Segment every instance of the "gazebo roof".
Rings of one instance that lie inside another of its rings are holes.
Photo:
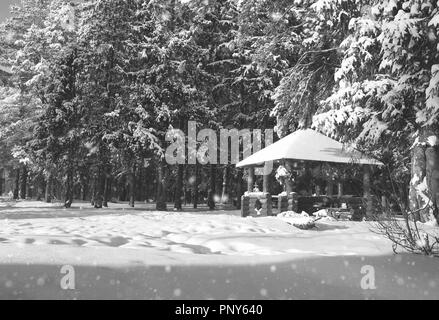
[[[311,129],[305,129],[296,131],[239,162],[236,166],[241,167],[263,165],[264,162],[287,159],[327,162],[338,163],[349,163],[375,165],[382,165],[384,164],[357,151],[347,151],[343,144],[318,132]]]

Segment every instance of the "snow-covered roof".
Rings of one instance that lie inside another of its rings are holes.
[[[350,163],[376,165],[382,165],[384,164],[357,151],[347,151],[343,144],[318,132],[311,129],[298,130],[285,137],[248,157],[237,164],[236,167],[241,167],[261,165],[265,162],[286,159],[303,160],[327,162],[340,163]]]

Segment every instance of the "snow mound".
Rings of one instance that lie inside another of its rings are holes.
[[[302,211],[302,213],[297,213],[293,211],[286,211],[277,215],[277,217],[286,218],[306,217],[310,217],[309,216],[305,211]]]
[[[314,213],[314,217],[315,216],[319,218],[317,220],[321,221],[319,222],[334,221],[338,221],[338,220],[330,215],[327,209],[322,209]]]
[[[320,217],[325,217],[329,216],[328,211],[327,209],[321,209],[314,213],[315,216]]]
[[[293,211],[287,211],[281,213],[277,215],[277,217],[290,224],[298,228],[303,229],[311,229],[315,227],[315,219],[309,216],[306,212],[302,211],[300,214]]]

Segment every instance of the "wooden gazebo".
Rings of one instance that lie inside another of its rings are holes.
[[[332,164],[336,163],[353,164],[363,166],[363,196],[366,201],[366,213],[372,212],[372,205],[370,185],[370,167],[383,165],[382,163],[355,150],[347,150],[345,145],[312,129],[306,129],[302,130],[298,130],[244,159],[236,166],[248,169],[248,191],[250,194],[253,190],[255,170],[256,167],[262,167],[268,162],[281,162],[287,169],[291,169],[292,163],[298,161],[305,161],[322,162]],[[270,194],[268,179],[269,173],[263,177],[263,193]],[[286,182],[286,194],[288,195],[293,191],[290,183]],[[342,195],[342,185],[339,185],[339,196]]]

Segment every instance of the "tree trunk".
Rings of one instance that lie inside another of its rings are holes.
[[[118,199],[120,201],[125,201],[126,199],[126,178],[127,177],[123,176],[122,177],[118,179],[118,189],[117,187]]]
[[[68,165],[66,176],[66,189],[65,200],[64,204],[65,208],[70,208],[73,202],[73,169],[71,165]]]
[[[33,195],[33,192],[34,184],[29,181],[29,174],[28,176],[28,180],[26,188],[26,197],[30,199],[32,199]]]
[[[108,201],[110,200],[111,196],[111,184],[112,180],[110,176],[106,176],[105,181],[104,193],[103,198],[103,207],[108,207]]]
[[[8,168],[4,168],[4,190],[5,194],[7,194],[13,190],[12,188],[11,181],[10,172]]]
[[[80,199],[84,201],[85,201],[87,197],[87,193],[88,189],[86,178],[82,173],[80,176]]]
[[[425,222],[428,216],[427,201],[418,190],[422,188],[422,184],[426,177],[426,168],[425,147],[420,143],[414,146],[411,157],[411,176],[409,198],[409,203],[410,211],[414,214],[413,218],[417,221],[421,221]]]
[[[143,196],[145,200],[145,203],[149,203],[150,194],[149,190],[149,186],[150,180],[148,179],[149,177],[149,172],[145,169],[143,178],[141,179],[145,179],[144,184]]]
[[[147,181],[147,177],[145,173],[145,169],[139,166],[139,169],[138,169],[135,181],[135,183],[137,186],[136,190],[137,190],[136,198],[140,201],[144,203],[145,203],[146,197],[146,193],[145,188],[146,190],[145,182]]]
[[[236,207],[237,209],[241,209],[241,197],[243,194],[242,188],[243,186],[243,170],[246,170],[240,168],[239,170],[238,168],[237,179],[236,198]]]
[[[13,195],[13,199],[16,200],[19,198],[19,194],[20,176],[20,168],[16,169],[16,174],[14,188]]]
[[[94,201],[94,208],[102,208],[104,201],[104,196],[106,185],[106,180],[108,175],[109,169],[109,152],[110,152],[105,144],[101,144],[99,147],[99,152],[97,180],[95,184]]]
[[[44,179],[38,179],[36,190],[37,192],[36,197],[36,201],[42,201],[43,197],[43,195],[45,187],[45,183]]]
[[[175,188],[175,192],[174,197],[175,197],[174,208],[177,210],[182,210],[182,197],[183,177],[183,165],[179,164],[177,164],[177,172]]]
[[[95,184],[95,190],[93,200],[94,204],[94,208],[102,208],[103,204],[103,197],[105,185],[105,175],[102,163],[98,169],[97,180]]]
[[[227,164],[224,168],[223,173],[222,189],[221,202],[223,204],[225,204],[229,202],[229,198],[228,194],[229,192],[228,188],[229,180],[229,174],[230,170],[228,165]]]
[[[90,183],[90,202],[93,207],[95,203],[96,185],[97,178],[95,174],[92,174],[92,175],[89,181]]]
[[[127,178],[128,182],[129,198],[129,205],[130,207],[134,207],[135,205],[135,168],[131,168],[129,171]]]
[[[45,202],[47,203],[51,203],[52,199],[52,174],[49,173],[46,179],[45,192]]]
[[[438,135],[431,129],[425,129],[420,136],[412,151],[411,178],[409,196],[409,206],[413,219],[423,222],[429,221],[435,219],[439,224],[439,214],[438,210],[439,194],[439,156]]]
[[[215,184],[214,199],[217,199],[220,203],[221,201],[221,195],[223,184],[222,182],[223,178],[222,174],[217,174],[221,172],[220,166],[216,165],[215,172]]]
[[[215,208],[215,198],[214,200],[216,185],[216,165],[214,164],[210,164],[210,177],[209,181],[208,200],[208,205],[210,210],[216,209]]]
[[[194,166],[194,175],[192,181],[193,181],[192,188],[192,198],[193,208],[196,209],[198,205],[198,195],[199,173],[199,167],[197,162]]]
[[[364,165],[363,180],[363,196],[366,203],[366,216],[371,217],[373,214],[373,206],[371,190],[371,182],[370,177],[371,173],[371,169],[369,165]]]
[[[24,166],[22,168],[22,173],[20,179],[20,198],[24,200],[26,199],[27,191],[27,183],[28,175],[27,168],[28,167]]]
[[[165,169],[165,165],[163,160],[158,161],[157,176],[157,188],[156,205],[156,209],[159,210],[164,211],[167,209],[166,200],[166,184]]]
[[[425,152],[426,156],[426,171],[427,187],[428,185],[432,213],[438,225],[439,225],[439,211],[438,207],[439,203],[439,145],[428,145]]]
[[[188,204],[188,200],[187,183],[188,167],[185,163],[185,165],[183,165],[183,171],[182,192],[183,192],[182,197],[184,201],[184,205],[186,205]]]

